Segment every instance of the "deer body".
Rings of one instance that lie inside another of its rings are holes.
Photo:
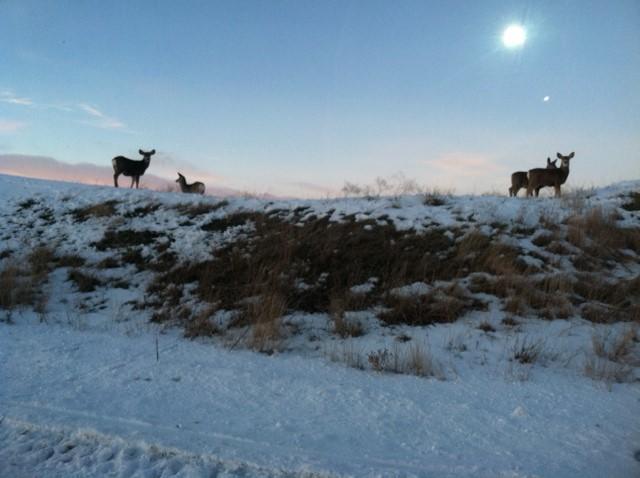
[[[520,189],[528,187],[528,173],[525,171],[516,171],[511,176],[511,183],[512,185],[509,189],[509,195],[515,197],[516,197]],[[550,158],[547,158],[547,169],[557,169],[557,159],[551,162]]]
[[[527,196],[532,196],[535,190],[535,196],[538,197],[540,189],[544,187],[554,187],[556,197],[561,197],[561,185],[565,183],[569,174],[569,166],[570,160],[574,157],[575,153],[573,152],[566,156],[557,152],[557,158],[561,160],[561,166],[556,169],[544,169],[540,168],[529,170],[528,176]]]
[[[117,156],[112,159],[112,164],[114,171],[114,183],[115,187],[118,187],[118,176],[121,174],[132,178],[131,185],[131,189],[135,183],[137,189],[139,186],[139,179],[145,172],[149,166],[151,157],[155,153],[155,149],[148,152],[146,152],[140,149],[139,153],[143,156],[143,160],[132,160],[123,156]]]
[[[178,178],[175,182],[179,183],[180,188],[183,193],[187,193],[204,194],[205,190],[205,185],[201,182],[195,182],[191,184],[188,184],[185,177],[178,172]]]

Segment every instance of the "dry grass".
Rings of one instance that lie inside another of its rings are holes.
[[[640,209],[640,192],[633,192],[629,194],[629,201],[620,206],[624,209],[628,211],[639,211]]]
[[[21,306],[33,308],[36,312],[43,313],[45,309],[48,298],[45,293],[44,285],[52,268],[55,255],[51,249],[46,247],[38,247],[28,254],[26,260],[20,263],[15,259],[7,260],[0,270],[0,309],[11,310]]]
[[[112,229],[106,231],[102,239],[92,244],[97,250],[104,251],[110,249],[133,247],[143,245],[147,245],[153,243],[155,239],[161,235],[161,234],[155,231],[147,230],[138,231],[136,230],[127,229],[111,230]]]
[[[226,199],[221,201],[214,204],[199,203],[197,204],[180,204],[175,207],[178,211],[181,214],[188,217],[189,219],[193,219],[198,216],[208,214],[217,210],[221,208],[226,207],[229,203]]]
[[[78,290],[83,293],[92,292],[96,290],[96,288],[102,285],[102,281],[93,275],[88,273],[83,272],[78,269],[71,269],[68,273],[68,280],[74,282]]]
[[[487,306],[480,301],[474,299],[462,288],[454,282],[451,286],[438,288],[423,295],[400,296],[393,294],[388,294],[385,301],[388,310],[378,315],[379,319],[388,324],[405,324],[415,326],[421,326],[439,323],[449,323],[454,322],[468,311],[476,309],[483,309]]]
[[[345,315],[345,304],[343,300],[334,296],[330,301],[329,311],[331,319],[332,319],[335,333],[342,338],[357,337],[364,335],[364,329],[360,321],[346,318]]]
[[[116,214],[117,210],[118,201],[114,200],[109,200],[102,203],[96,204],[73,210],[72,213],[76,222],[84,222],[91,218],[99,218],[110,217]]]
[[[214,307],[208,307],[191,320],[186,321],[185,325],[184,336],[187,338],[193,339],[197,337],[211,337],[220,334],[220,331],[217,325],[213,322],[212,317],[216,310]]]
[[[533,279],[529,277],[520,275],[507,275],[495,278],[490,276],[472,276],[470,287],[471,292],[481,292],[494,295],[504,300],[503,310],[512,315],[524,316],[530,314],[546,319],[567,318],[574,314],[574,310],[570,298],[573,294],[573,283],[569,276],[562,274],[549,274],[540,279]]]
[[[533,364],[537,362],[544,350],[544,340],[535,340],[525,337],[521,339],[517,338],[511,349],[511,360],[514,360],[522,364]]]
[[[633,367],[640,365],[640,356],[638,352],[638,331],[637,326],[633,325],[614,333],[610,329],[592,334],[592,342],[593,354],[585,360],[584,374],[594,380],[602,381],[610,384],[627,382],[633,380]]]
[[[618,363],[637,364],[640,357],[636,352],[638,340],[637,326],[630,326],[615,334],[613,334],[610,329],[604,332],[598,334],[594,333],[592,336],[592,345],[594,353],[597,357],[605,359],[609,361]]]
[[[441,380],[446,380],[446,375],[443,366],[433,357],[428,347],[425,345],[417,343],[413,343],[403,349],[397,344],[392,352],[385,348],[370,352],[366,356],[366,361],[372,370],[379,372],[413,375],[423,377],[431,377]],[[356,364],[357,368],[364,368],[364,361],[359,353],[357,358],[353,356],[353,345],[349,349],[352,353],[345,356],[343,361],[349,365]]]
[[[593,258],[604,260],[611,259],[619,260],[625,257],[620,251],[628,248],[636,253],[640,253],[640,228],[625,228],[617,225],[617,211],[606,211],[596,206],[583,214],[571,217],[567,222],[567,241],[573,245],[582,249]]]
[[[134,210],[126,212],[123,216],[126,218],[144,217],[148,215],[156,212],[162,206],[158,203],[149,203],[148,205],[136,207]]]

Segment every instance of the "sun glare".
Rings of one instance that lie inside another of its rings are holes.
[[[520,25],[514,24],[507,27],[504,31],[502,37],[503,44],[508,48],[515,48],[523,45],[526,39],[526,30]]]

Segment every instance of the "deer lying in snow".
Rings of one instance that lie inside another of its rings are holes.
[[[512,185],[509,189],[509,195],[514,197],[518,195],[519,190],[523,188],[527,188],[528,184],[528,173],[524,171],[516,171],[511,176],[511,183]],[[553,169],[557,168],[557,159],[552,162],[548,156],[547,161],[547,169]]]
[[[114,171],[114,183],[115,187],[118,187],[118,176],[121,174],[132,178],[131,185],[131,189],[135,183],[138,189],[140,176],[144,174],[150,163],[151,156],[155,154],[155,148],[149,152],[146,152],[140,149],[139,153],[143,156],[143,160],[132,160],[123,156],[117,156],[112,159],[112,164]]]
[[[180,188],[183,193],[189,193],[204,194],[205,190],[205,185],[201,182],[195,182],[191,184],[188,184],[184,176],[178,172],[178,178],[175,182],[179,183]]]
[[[565,156],[557,152],[557,158],[561,160],[561,166],[556,169],[544,169],[540,168],[529,170],[528,175],[527,196],[532,196],[534,191],[537,198],[542,187],[554,187],[555,191],[555,197],[561,197],[561,185],[565,183],[569,174],[569,164],[575,153],[571,152],[569,155]]]

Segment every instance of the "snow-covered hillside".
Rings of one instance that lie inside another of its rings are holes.
[[[640,350],[638,328],[640,317],[640,214],[637,209],[640,180],[589,191],[575,191],[562,198],[527,199],[491,196],[409,196],[366,199],[290,200],[228,199],[88,186],[0,175],[0,476],[488,476],[632,477],[640,475]]]

